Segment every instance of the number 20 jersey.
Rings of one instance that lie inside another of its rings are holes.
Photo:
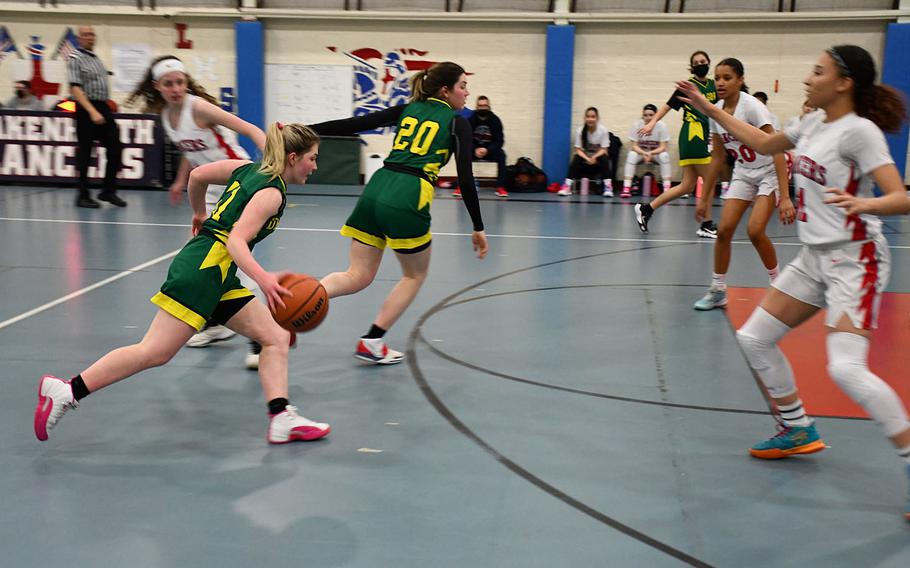
[[[773,164],[773,157],[757,153],[728,132],[718,123],[711,119],[710,124],[711,133],[720,136],[723,141],[726,152],[735,159],[735,169],[759,169]],[[766,125],[772,125],[772,119],[769,111],[763,104],[750,94],[741,91],[733,117],[758,128]],[[723,110],[725,101],[721,99],[715,105]]]

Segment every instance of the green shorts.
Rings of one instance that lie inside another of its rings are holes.
[[[354,209],[341,230],[341,234],[380,249],[388,246],[394,250],[404,251],[426,246],[431,240],[430,226],[431,222],[430,207],[433,198],[434,188],[428,181],[416,176],[381,168],[374,174],[365,188]]]
[[[215,324],[223,324],[236,314],[245,304],[254,298],[252,292],[242,286],[236,274],[237,268],[223,243],[208,235],[197,235],[185,245],[171,263],[166,280],[161,289],[150,301],[168,313],[199,331],[207,322]]]
[[[679,136],[679,162],[680,166],[703,164],[708,164],[711,160],[711,156],[708,147],[708,138],[710,134],[708,127],[700,122],[692,122],[684,121]]]

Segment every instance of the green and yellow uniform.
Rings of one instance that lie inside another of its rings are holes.
[[[410,103],[401,111],[391,152],[384,162],[384,167],[374,174],[366,186],[355,208],[341,230],[341,234],[378,248],[390,247],[394,250],[408,250],[426,245],[431,239],[430,227],[431,221],[430,208],[434,193],[434,186],[440,170],[448,161],[453,151],[453,122],[457,113],[445,102],[435,98]]]
[[[709,121],[708,117],[690,105],[684,103],[677,98],[682,92],[676,91],[667,104],[676,110],[683,109],[683,122],[678,141],[680,162],[681,166],[710,163],[711,159],[708,147],[709,137]],[[695,77],[690,77],[689,81],[694,84],[710,103],[714,103],[717,99],[715,84],[713,79],[707,78],[704,83]]]
[[[220,200],[198,234],[187,243],[170,264],[166,281],[151,301],[170,314],[199,331],[208,320],[215,324],[225,323],[253,298],[253,293],[241,285],[236,273],[237,267],[227,250],[226,244],[230,231],[240,218],[245,207],[256,192],[266,188],[278,188],[282,194],[282,202],[278,212],[265,223],[249,244],[250,248],[273,232],[277,227],[286,205],[286,185],[283,179],[259,172],[260,162],[253,162],[237,168],[233,173]]]

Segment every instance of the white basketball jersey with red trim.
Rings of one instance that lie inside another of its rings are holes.
[[[846,215],[843,209],[823,202],[828,195],[824,191],[829,188],[840,188],[851,194],[872,197],[873,180],[870,173],[879,167],[893,162],[883,133],[874,123],[853,113],[848,114],[832,122],[825,122],[825,111],[817,111],[806,116],[797,124],[787,128],[785,134],[795,146],[793,170],[793,178],[797,193],[797,222],[800,240],[807,245],[834,245],[877,238],[881,233],[881,221],[874,215]]]
[[[773,164],[773,157],[757,153],[756,151],[741,142],[712,119],[710,123],[711,133],[719,135],[723,141],[726,152],[735,159],[735,168],[748,169],[759,169]],[[741,92],[733,117],[758,128],[767,125],[773,125],[773,121],[769,111],[763,104],[748,93]],[[715,105],[723,110],[725,101],[721,99],[716,102]]]
[[[193,117],[193,107],[200,98],[187,92],[181,111],[176,129],[172,128],[171,124],[166,112],[162,112],[162,121],[165,132],[171,141],[187,159],[193,167],[225,159],[250,159],[248,154],[238,143],[236,134],[231,130],[219,125],[212,128],[203,128],[199,127]]]
[[[645,123],[643,118],[639,118],[631,128],[628,135],[628,140],[639,143],[639,147],[646,151],[650,151],[654,150],[660,146],[661,142],[668,142],[670,139],[669,133],[662,121],[658,122],[650,134],[646,136],[642,136],[638,134],[639,130],[644,127]]]

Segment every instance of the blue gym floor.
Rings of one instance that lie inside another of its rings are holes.
[[[128,208],[75,209],[73,190],[0,186],[0,352],[4,370],[0,390],[0,566],[153,567],[216,566],[220,568],[287,565],[311,567],[798,566],[906,568],[910,563],[910,526],[901,518],[908,484],[900,461],[874,424],[866,420],[819,419],[818,426],[830,448],[819,454],[772,463],[749,458],[746,449],[776,429],[723,311],[696,313],[691,304],[703,293],[711,273],[712,243],[696,238],[691,199],[657,211],[648,236],[639,233],[630,204],[617,198],[513,195],[508,201],[481,194],[491,253],[482,263],[473,256],[465,207],[440,189],[433,205],[433,259],[429,278],[414,304],[387,336],[390,345],[408,353],[404,364],[388,367],[364,367],[350,356],[400,272],[388,253],[375,284],[360,294],[333,300],[327,321],[291,351],[290,397],[305,416],[332,424],[326,440],[270,447],[264,440],[268,420],[256,373],[243,369],[245,342],[238,338],[204,349],[183,349],[172,362],[92,395],[40,444],[31,427],[38,380],[45,372],[69,378],[111,349],[140,339],[156,309],[149,301],[165,277],[169,259],[187,239],[190,209],[168,205],[167,192],[123,191]],[[322,275],[346,268],[349,242],[336,232],[355,203],[357,188],[295,187],[279,231],[257,248],[257,258],[268,268]],[[910,293],[908,219],[887,220],[893,258],[891,291]],[[765,287],[768,278],[743,233],[728,278],[732,286]],[[795,230],[773,221],[769,227],[783,265],[798,252]]]

